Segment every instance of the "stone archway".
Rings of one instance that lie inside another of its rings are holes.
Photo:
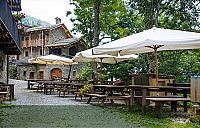
[[[51,79],[60,78],[62,78],[62,70],[58,68],[55,68],[51,70]]]

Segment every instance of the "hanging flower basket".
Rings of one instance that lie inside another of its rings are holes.
[[[19,13],[15,14],[12,14],[15,21],[16,22],[23,20],[21,19],[24,18],[25,18],[25,14],[23,13],[17,14]]]
[[[28,32],[26,28],[22,25],[18,25],[18,29],[21,34],[26,34]]]

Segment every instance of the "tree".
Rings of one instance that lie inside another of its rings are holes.
[[[101,0],[100,7],[99,6],[100,11],[99,20],[99,34],[100,36],[99,41],[100,41],[107,37],[110,37],[111,30],[113,30],[112,28],[117,28],[116,32],[114,31],[112,32],[115,33],[123,33],[127,31],[129,29],[125,28],[121,28],[118,24],[119,20],[122,19],[127,12],[126,6],[125,5],[123,1],[119,0],[113,0],[109,1],[105,0]],[[83,33],[83,38],[88,44],[89,49],[97,44],[94,44],[94,12],[94,6],[95,0],[72,0],[70,4],[75,6],[74,13],[76,16],[76,18],[73,18],[72,16],[71,21],[72,21],[74,26],[72,30],[73,33],[80,32],[82,35]],[[110,38],[114,37],[112,33],[112,37]]]

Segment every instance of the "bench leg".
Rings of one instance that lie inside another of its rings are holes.
[[[105,99],[102,99],[101,105],[99,106],[104,106]]]
[[[63,96],[65,99],[65,90]]]
[[[187,112],[187,103],[188,102],[184,101],[184,112]]]
[[[75,94],[75,101],[76,99],[78,94]]]
[[[161,102],[155,102],[155,106],[156,116],[158,118],[162,118],[162,107],[163,103]]]
[[[90,96],[87,102],[87,104],[89,104],[92,98],[92,96]]]
[[[111,99],[111,103],[114,104],[114,100]]]
[[[171,101],[171,111],[173,111],[173,109],[176,113],[177,109],[177,101]]]

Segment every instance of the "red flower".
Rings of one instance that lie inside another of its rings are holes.
[[[94,89],[91,89],[91,93],[93,90]]]

